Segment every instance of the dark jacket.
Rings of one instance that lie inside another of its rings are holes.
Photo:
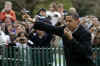
[[[52,34],[46,33],[45,34],[42,38],[39,38],[38,34],[35,32],[36,33],[31,33],[29,37],[29,38],[34,44],[33,43],[32,47],[43,47],[45,48],[48,47],[46,48],[50,47],[50,42],[52,39]]]
[[[80,25],[77,30],[73,33],[73,37],[75,37],[71,40],[68,40],[66,36],[64,34],[64,28],[60,27],[56,27],[48,24],[40,23],[42,22],[37,22],[36,24],[35,22],[34,28],[36,29],[43,30],[52,34],[55,34],[62,37],[63,40],[64,50],[66,60],[67,66],[95,66],[92,60],[91,55],[92,57],[91,44],[91,34],[83,28],[84,27]]]

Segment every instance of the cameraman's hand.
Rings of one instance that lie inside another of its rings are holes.
[[[67,35],[68,40],[72,40],[73,39],[72,34],[72,33],[67,27],[64,29],[64,33],[66,37]]]

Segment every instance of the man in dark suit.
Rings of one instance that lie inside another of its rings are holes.
[[[91,34],[87,31],[85,29],[82,25],[79,25],[79,23],[75,17],[75,19],[71,16],[66,16],[66,21],[67,27],[63,28],[64,27],[57,27],[50,25],[39,22],[34,22],[29,18],[27,19],[33,22],[34,24],[34,28],[36,29],[43,30],[52,34],[54,34],[62,37],[63,41],[65,55],[67,66],[95,66],[95,65],[92,60],[92,59],[91,55],[92,57],[91,44]]]

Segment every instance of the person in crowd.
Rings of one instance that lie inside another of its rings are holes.
[[[35,30],[36,29],[43,30],[49,33],[55,34],[61,36],[63,40],[64,49],[66,61],[66,64],[69,66],[95,66],[95,65],[92,60],[91,58],[92,54],[91,47],[91,36],[90,32],[89,32],[86,30],[85,29],[81,24],[79,26],[79,23],[76,18],[75,18],[72,16],[66,16],[66,21],[67,27],[63,28],[54,26],[40,22],[35,22],[30,18],[27,17],[29,21],[33,22]]]
[[[77,12],[76,8],[72,7],[73,8],[69,8],[68,14],[71,15],[73,16],[71,17],[77,18],[75,19],[79,20],[79,14]]]
[[[80,20],[82,26],[83,25],[84,28],[91,33],[91,37],[92,41],[91,40],[93,47],[94,47],[96,43],[97,42],[94,42],[98,28],[97,30],[98,25],[99,27],[99,22],[97,18],[94,16],[84,16],[86,17],[82,17]]]
[[[15,22],[16,20],[16,15],[12,8],[12,3],[10,1],[6,1],[5,4],[4,8],[1,13],[0,15],[0,19],[3,23],[4,22],[8,24],[11,24]]]
[[[32,51],[29,46],[28,44],[28,40],[27,36],[25,32],[21,32],[17,35],[15,43],[16,45],[16,47],[20,48],[18,49],[20,53],[19,52],[20,57],[23,57],[24,59],[24,63],[25,61],[24,66],[30,65],[28,66],[30,66],[32,62],[31,59],[32,54],[29,52]]]
[[[59,12],[61,16],[61,18],[59,18],[59,19],[55,26],[64,26],[65,24],[65,17],[68,13],[67,12],[64,8],[64,5],[61,3],[59,3],[57,9],[58,13]],[[54,44],[53,48],[54,47],[63,47],[62,43],[63,45],[62,40],[62,38],[58,36],[54,36],[54,41],[53,39],[52,44]]]
[[[21,25],[23,24],[18,24],[18,26],[16,26],[16,35],[17,35],[21,32],[26,32],[25,26]]]
[[[9,35],[13,33],[14,34],[16,34],[16,28],[13,28],[15,27],[11,24],[10,24],[6,26],[6,30],[5,31],[7,35]]]
[[[47,16],[48,16],[52,19],[50,20],[52,24],[52,25],[57,26],[58,26],[62,25],[64,21],[63,22],[64,18],[64,12],[61,11],[64,11],[63,5],[62,4],[58,4],[58,5],[54,2],[55,3],[51,3],[50,6],[49,10],[47,12]],[[54,35],[54,36],[51,42],[53,46],[54,47],[58,47],[58,44],[60,40],[61,42],[61,38],[57,36]]]
[[[10,37],[4,33],[5,32],[1,30],[1,26],[0,28],[0,45],[6,45],[4,46],[8,45],[9,41],[10,41]]]
[[[86,17],[82,17],[80,20],[81,24],[83,25],[85,29],[89,31],[95,24],[95,21],[93,19],[92,20],[90,16],[84,16]]]
[[[52,38],[52,35],[43,31],[37,30],[36,29],[34,33],[32,32],[30,33],[29,38],[34,44],[33,47],[46,47],[44,48],[48,47],[46,48],[50,47],[50,42]]]
[[[96,35],[94,39],[94,45],[95,47],[99,47],[100,45],[100,25],[99,23],[96,27],[97,31],[96,29]]]
[[[20,32],[17,36],[16,38],[16,42],[17,44],[16,45],[20,43],[21,44],[27,44],[28,40],[26,34],[24,32]]]
[[[66,10],[64,9],[64,5],[61,3],[59,4],[58,5],[57,11],[63,16],[67,15],[68,14]]]
[[[44,8],[40,8],[38,13],[37,14],[35,18],[37,19],[35,20],[41,20],[41,21],[46,18],[46,9]]]
[[[59,19],[60,17],[61,19],[61,15],[57,10],[57,4],[55,3],[51,3],[49,9],[46,13],[47,16],[51,18],[50,20],[53,26],[54,25],[55,26]]]
[[[64,8],[64,5],[61,3],[59,4],[58,5],[57,11],[60,13],[61,17],[60,19],[59,17],[58,23],[57,21],[56,26],[63,25],[65,24],[65,16],[69,14],[68,13]]]
[[[95,26],[93,26],[93,28],[92,26],[90,30],[89,30],[91,34],[91,38],[92,46],[94,44],[94,40],[96,36],[97,30]]]
[[[30,45],[32,48],[50,48],[51,47],[52,34],[47,32],[49,32],[41,31],[41,30],[36,30],[33,32],[33,31],[29,34],[29,37],[28,37],[30,41],[29,41],[31,45]],[[39,60],[36,60],[34,61],[35,58],[34,58],[34,51],[37,51],[33,49],[33,62],[34,64],[39,64],[39,63],[35,63],[35,61],[37,62],[40,61],[41,66],[43,66],[43,61],[45,66],[46,65],[46,66],[48,65],[51,66],[52,63],[53,56],[52,56],[53,54],[52,54],[50,49],[48,49],[48,55],[45,55],[45,53],[44,52],[42,52],[42,50],[40,49],[40,57]],[[47,24],[47,23],[50,24],[50,23],[45,21],[45,22],[42,22]],[[38,51],[36,52],[36,55],[38,55]],[[43,50],[46,51],[46,49]],[[48,58],[45,57],[47,56]],[[40,20],[40,22],[42,21]],[[37,56],[36,58],[38,58]],[[44,54],[44,56],[43,55]],[[42,57],[41,56],[42,56]],[[43,58],[44,57],[44,58]]]
[[[51,24],[50,19],[51,18],[46,15],[46,9],[44,8],[40,8],[40,9],[38,13],[35,18],[36,21],[39,22],[37,21],[41,22],[45,22],[46,24],[46,22],[50,24]]]

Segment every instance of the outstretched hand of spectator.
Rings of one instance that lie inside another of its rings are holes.
[[[35,22],[28,14],[24,14],[22,17],[22,18],[27,20],[33,23],[35,23]]]
[[[23,17],[21,18],[26,19],[31,17],[29,15],[25,13],[25,14],[21,16]]]

